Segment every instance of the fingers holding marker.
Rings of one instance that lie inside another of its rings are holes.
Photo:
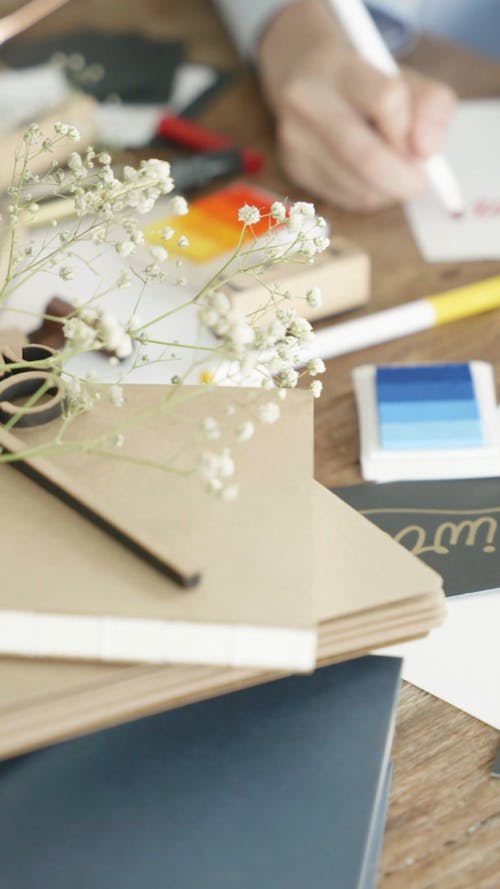
[[[277,117],[284,166],[294,180],[321,198],[351,209],[368,210],[413,197],[426,187],[423,160],[439,149],[453,106],[453,94],[445,86],[413,73],[384,73],[366,62],[355,50],[321,0],[297,0],[287,5],[272,21],[259,44],[259,62],[262,86]]]
[[[323,196],[330,200],[332,195],[343,194],[347,200],[349,195],[355,203],[360,202],[365,189],[357,176],[344,169],[340,169],[337,164],[332,164],[329,157],[325,153],[323,144],[316,138],[313,129],[299,124],[295,121],[286,120],[278,127],[278,138],[282,162],[284,167],[292,179],[302,185],[310,188],[318,196]]]
[[[379,71],[353,54],[349,54],[339,59],[336,68],[336,80],[339,93],[348,105],[352,106],[361,116],[371,123],[389,145],[402,154],[408,153],[408,141],[412,120],[412,97],[406,81],[400,77],[391,77]]]
[[[374,211],[393,203],[393,199],[382,193],[375,187],[371,187],[361,181],[358,175],[333,158],[331,153],[326,153],[323,141],[315,137],[310,128],[288,122],[280,127],[279,134],[280,149],[282,164],[289,177],[316,197],[348,210],[366,212]]]
[[[435,153],[441,149],[450,120],[456,105],[456,97],[452,90],[445,85],[411,70],[404,70],[403,77],[407,84],[411,95],[412,111],[411,125],[409,133],[409,149],[418,157],[425,158]]]
[[[367,122],[353,113],[351,109],[347,107],[338,111],[338,125],[343,137],[336,141],[335,148],[337,156],[349,170],[358,174],[360,178],[368,187],[377,188],[381,193],[394,200],[403,200],[418,194],[424,186],[424,177],[418,165],[410,159],[405,158],[385,142],[382,136],[371,128]]]
[[[362,191],[378,192],[385,200],[397,200],[406,199],[420,192],[426,183],[418,163],[401,155],[350,105],[326,83],[322,83],[302,81],[287,97],[282,122],[282,133],[296,130],[303,134],[302,146],[306,143],[316,145],[314,152],[323,157],[332,173],[336,169],[342,172],[348,183],[357,178]],[[321,187],[327,186],[323,181]]]

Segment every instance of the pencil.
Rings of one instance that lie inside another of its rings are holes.
[[[394,77],[399,75],[399,68],[383,40],[368,11],[360,0],[329,0],[330,5],[347,36],[362,58],[388,76]],[[464,211],[464,202],[455,176],[446,159],[440,154],[436,154],[421,163],[430,185],[450,214],[454,216],[461,216]]]

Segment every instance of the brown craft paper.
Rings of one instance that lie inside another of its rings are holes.
[[[245,389],[184,387],[172,403],[175,416],[159,413],[158,406],[168,389],[157,386],[125,386],[126,406],[114,409],[103,397],[97,408],[75,420],[68,438],[81,440],[111,433],[118,425],[126,432],[123,448],[113,450],[112,437],[102,447],[114,456],[86,453],[47,455],[31,461],[98,512],[120,523],[147,546],[191,571],[200,570],[203,578],[193,590],[184,590],[7,465],[0,465],[0,501],[10,503],[8,525],[2,532],[8,560],[3,565],[8,580],[0,588],[0,609],[93,616],[102,616],[311,629],[317,622],[317,607],[310,590],[312,567],[312,398],[309,392],[293,390],[281,405],[281,417],[276,424],[259,424],[253,439],[238,445],[232,432],[228,439],[234,453],[241,490],[238,500],[228,504],[206,493],[196,473],[189,477],[128,461],[125,457],[159,463],[181,449],[189,452],[179,467],[195,465],[199,448],[221,452],[225,440],[204,442],[200,432],[202,418],[212,414],[233,429],[238,419],[255,415],[260,404],[270,399],[269,393]],[[31,448],[56,434],[49,426],[15,433],[17,438]],[[229,423],[225,409],[233,402],[244,406]]]
[[[314,482],[315,537],[317,548],[310,583],[320,607],[320,624],[318,662],[320,666],[342,658],[358,656],[377,646],[423,635],[442,620],[444,600],[439,576],[360,515],[318,484]],[[234,668],[170,666],[121,666],[2,658],[0,662],[0,756],[5,756],[78,734],[275,678],[276,673]],[[346,615],[352,615],[352,637],[350,647],[335,632]],[[94,543],[113,563],[117,545],[98,536]],[[87,557],[87,535],[82,537],[81,559],[82,568]],[[124,560],[116,559],[116,568],[127,572],[131,555]],[[355,614],[360,618],[360,632],[356,635]],[[357,544],[354,551],[349,542],[352,536]],[[370,630],[368,617],[374,619]],[[75,523],[83,521],[75,516]]]

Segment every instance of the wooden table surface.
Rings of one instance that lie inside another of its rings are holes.
[[[493,729],[406,683],[402,690],[393,752],[394,774],[380,870],[379,889],[500,889],[500,782],[488,776],[499,737]],[[177,36],[189,42],[189,57],[237,71],[235,83],[209,105],[200,119],[246,145],[262,148],[269,161],[259,181],[277,192],[307,199],[281,173],[275,156],[272,120],[264,105],[253,71],[239,62],[211,4],[203,0],[76,0],[30,31],[30,36],[61,32],[76,27],[136,29],[153,36]],[[360,479],[357,457],[357,428],[350,376],[352,367],[363,362],[485,359],[495,364],[500,385],[500,311],[428,331],[331,361],[323,378],[325,389],[316,411],[316,477],[326,485],[357,483]],[[421,260],[399,207],[364,217],[319,206],[319,210],[331,220],[333,230],[356,241],[370,253],[373,265],[372,299],[368,311],[402,302],[500,272],[500,262],[426,264]],[[500,65],[480,58],[460,49],[423,39],[409,60],[415,67],[449,81],[461,97],[500,96]],[[2,13],[19,3],[0,1]],[[332,889],[344,889],[336,884],[332,873]]]

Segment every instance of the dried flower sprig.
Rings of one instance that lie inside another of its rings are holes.
[[[189,293],[182,261],[168,257],[169,242],[177,236],[173,225],[161,228],[162,246],[147,246],[139,219],[152,211],[158,199],[168,200],[166,211],[170,216],[183,215],[189,210],[183,197],[171,194],[174,188],[168,162],[153,159],[125,167],[120,177],[113,171],[111,155],[88,148],[81,154],[71,153],[66,171],[53,163],[45,175],[32,173],[31,163],[41,152],[49,155],[58,140],[79,141],[76,128],[58,123],[52,135],[47,137],[35,123],[27,131],[16,153],[4,229],[4,270],[0,290],[0,322],[3,309],[16,312],[15,292],[40,273],[56,275],[62,282],[72,281],[82,263],[95,274],[98,286],[65,317],[52,319],[62,325],[67,346],[50,370],[63,375],[67,391],[65,414],[56,436],[47,441],[46,451],[71,443],[69,436],[74,419],[107,396],[111,409],[118,411],[117,422],[108,441],[80,442],[80,447],[102,453],[107,448],[121,459],[133,459],[124,452],[128,424],[120,424],[119,412],[127,398],[122,384],[139,367],[161,362],[166,382],[175,386],[159,399],[158,411],[179,413],[183,404],[178,394],[195,373],[207,386],[220,384],[249,385],[269,390],[269,398],[253,411],[248,399],[223,418],[207,416],[193,438],[196,452],[192,465],[209,491],[229,501],[238,494],[233,453],[225,443],[229,436],[237,446],[253,437],[256,423],[275,423],[280,417],[280,400],[304,378],[310,377],[310,388],[315,398],[321,394],[321,383],[316,377],[326,369],[319,359],[311,360],[299,371],[303,350],[313,336],[311,325],[291,304],[292,295],[278,283],[272,286],[264,281],[264,271],[283,262],[310,262],[328,246],[325,221],[316,215],[313,204],[274,202],[266,217],[256,205],[240,207],[241,236],[234,250],[223,265],[199,291]],[[64,227],[54,219],[50,233],[40,245],[22,238],[22,221],[34,219],[46,197],[63,196],[74,203],[74,220]],[[262,305],[250,314],[244,314],[231,302],[224,289],[235,274],[250,276],[262,285]],[[75,358],[104,350],[110,354],[109,362],[117,373],[106,389],[90,374],[75,370]],[[148,307],[148,289],[157,286],[186,290],[185,298],[166,299],[166,310],[159,314]],[[103,250],[112,250],[122,266],[114,282],[101,281],[95,261]],[[133,291],[132,309],[115,316],[106,305],[107,295]],[[178,341],[178,314],[188,311],[194,320],[191,342]],[[316,286],[301,296],[305,304],[319,307],[322,295]],[[182,373],[175,372],[180,353],[193,356]],[[267,217],[267,232],[257,238],[252,227]],[[162,467],[176,472],[175,459]],[[188,246],[183,235],[177,238],[178,247]],[[207,444],[219,441],[217,451]],[[158,334],[159,323],[168,335]]]

